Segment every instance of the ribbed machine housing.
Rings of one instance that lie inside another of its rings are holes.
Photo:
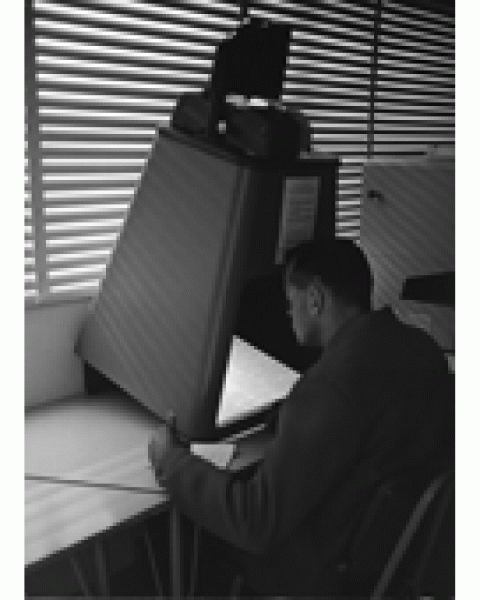
[[[88,316],[79,339],[78,352],[85,361],[159,416],[163,418],[170,409],[175,413],[179,430],[193,438],[204,439],[214,435],[215,419],[239,301],[246,277],[265,272],[274,265],[282,212],[282,190],[285,174],[291,171],[310,176],[320,171],[315,161],[299,161],[298,165],[275,164],[247,158],[208,143],[174,131],[160,131],[97,299]],[[329,194],[329,202],[321,202],[321,230],[329,229],[334,232],[335,204],[334,185],[338,164],[336,158],[323,161],[328,177],[322,187],[323,194]]]

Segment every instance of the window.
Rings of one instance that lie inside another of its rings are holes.
[[[382,6],[378,53],[378,68],[375,93],[374,116],[374,151],[376,156],[422,155],[427,147],[453,148],[455,137],[455,45],[454,18],[429,11],[402,6],[399,2],[384,0]]]
[[[210,75],[215,47],[238,26],[242,3],[231,0],[171,0],[162,2],[126,0],[32,0],[26,11],[26,55],[27,159],[25,211],[25,297],[38,302],[48,298],[96,294],[150,151],[158,127],[167,127],[178,94],[202,89]],[[358,238],[363,164],[366,157],[421,154],[431,145],[452,145],[454,141],[454,17],[388,0],[250,0],[249,14],[287,21],[293,28],[282,99],[285,104],[303,110],[312,122],[314,150],[340,154],[341,161],[337,208],[337,236]]]
[[[27,42],[28,88],[27,94],[29,159],[26,192],[26,296],[38,299],[95,293],[101,281],[153,143],[157,127],[167,127],[176,97],[183,92],[201,90],[210,75],[215,46],[238,25],[239,6],[230,1],[188,0],[157,3],[123,0],[72,1],[34,0],[31,14],[26,16],[32,40]]]

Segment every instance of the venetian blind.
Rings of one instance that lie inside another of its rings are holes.
[[[382,5],[378,52],[378,69],[375,94],[374,113],[374,152],[376,156],[399,156],[424,154],[429,148],[435,147],[439,150],[453,149],[455,138],[455,29],[454,16],[419,8],[407,7],[398,2],[383,0]]]
[[[28,283],[34,277],[27,295],[38,298],[95,292],[104,273],[153,143],[157,127],[167,127],[177,97],[183,93],[202,89],[211,72],[213,54],[219,42],[238,25],[239,6],[229,1],[193,0],[153,2],[126,0],[65,1],[49,0],[34,0],[32,15],[35,63],[34,102],[30,103],[29,125],[35,125],[34,112],[38,114],[38,148],[30,148],[31,162],[40,166],[40,182],[33,196],[33,210],[39,218],[27,223],[26,248],[29,252],[26,275]],[[44,240],[43,273],[33,261],[35,254],[29,250],[34,236]]]
[[[158,127],[167,127],[177,97],[184,92],[201,90],[210,75],[215,47],[238,26],[242,3],[231,0],[173,0],[157,2],[128,0],[33,0],[26,14],[26,88],[28,156],[26,178],[25,270],[26,296],[37,299],[96,292],[121,229]],[[305,112],[313,126],[313,150],[337,153],[341,159],[337,205],[337,236],[358,238],[364,161],[369,155],[386,156],[424,153],[428,146],[451,146],[454,142],[454,17],[388,0],[250,0],[248,14],[291,23],[292,33],[282,98],[284,103]]]
[[[24,262],[24,284],[26,297],[34,297],[38,295],[38,282],[36,272],[35,254],[34,231],[32,214],[31,187],[31,172],[28,157],[28,140],[27,125],[25,125],[25,154],[24,165],[25,169],[24,180],[24,208],[25,214],[24,237],[24,247],[25,251]]]

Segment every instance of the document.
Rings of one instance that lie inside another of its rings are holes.
[[[284,182],[283,197],[283,206],[280,224],[279,239],[276,256],[276,263],[280,264],[284,259],[285,252],[291,247],[313,238],[315,224],[319,198],[320,182],[319,177],[304,176],[306,177],[287,177]]]
[[[219,468],[226,468],[229,464],[235,452],[236,444],[228,442],[218,442],[214,443],[192,443],[190,448],[192,453],[197,456],[206,460]]]

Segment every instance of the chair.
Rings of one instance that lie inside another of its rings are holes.
[[[387,598],[418,599],[453,599],[455,592],[455,491],[454,468],[450,467],[431,479],[426,487],[421,477],[415,478],[408,474],[390,479],[379,487],[368,504],[361,522],[354,532],[346,552],[338,566],[340,576],[339,593],[343,597],[368,598],[372,600]],[[229,598],[233,600],[243,596],[244,584],[241,574],[233,580]]]
[[[412,598],[427,597],[437,598],[441,597],[452,598],[455,593],[455,488],[454,469],[452,468],[433,479],[418,500],[376,584],[371,596],[371,600],[377,600],[393,593]]]
[[[402,477],[387,481],[377,490],[350,545],[347,558],[341,565],[345,582],[345,594],[363,594],[373,600],[379,600],[386,597],[417,598],[423,597],[450,598],[454,596],[455,578],[455,524],[454,501],[454,468],[449,468],[433,478],[426,487],[422,487],[413,503],[407,499],[412,497],[412,488],[408,489],[408,478]]]

